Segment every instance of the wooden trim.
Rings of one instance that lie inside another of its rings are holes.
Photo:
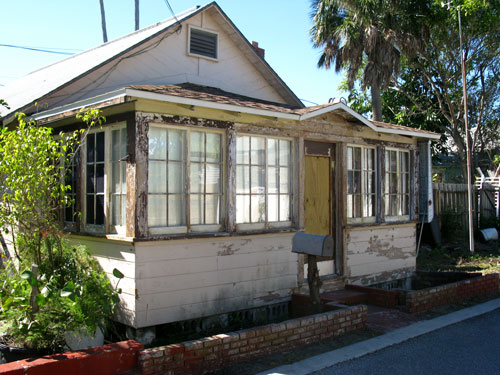
[[[135,135],[136,139],[135,146],[135,167],[136,171],[135,180],[135,204],[134,227],[134,237],[145,237],[148,232],[148,164],[149,140],[148,136],[149,132],[149,120],[138,114],[136,114],[135,121]]]

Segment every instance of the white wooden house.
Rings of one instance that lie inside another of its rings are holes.
[[[33,73],[1,89],[0,95],[12,108],[2,113],[4,125],[13,122],[15,111],[23,111],[39,121],[64,131],[80,126],[74,115],[83,107],[101,108],[108,120],[102,129],[93,129],[75,166],[74,205],[65,211],[65,222],[72,239],[87,245],[108,273],[115,267],[125,273],[120,320],[131,327],[139,328],[287,302],[293,292],[304,289],[304,257],[291,252],[292,236],[298,231],[334,235],[335,256],[319,263],[325,289],[341,289],[346,282],[366,285],[406,277],[415,270],[418,214],[428,204],[430,163],[424,162],[430,141],[440,136],[426,131],[369,121],[340,102],[306,108],[261,56],[263,51],[251,45],[215,2],[187,11],[173,18],[78,54]],[[82,211],[81,219],[73,214]]]

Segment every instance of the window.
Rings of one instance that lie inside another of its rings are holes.
[[[218,34],[213,32],[208,32],[208,31],[192,27],[189,27],[189,54],[198,56],[207,57],[211,59],[218,59]]]
[[[409,152],[400,150],[387,149],[385,152],[385,186],[384,190],[385,208],[385,215],[387,219],[396,218],[404,218],[409,217],[410,209],[410,191],[409,187],[410,183]]]
[[[85,229],[90,232],[108,232],[125,234],[126,206],[126,147],[127,141],[125,125],[114,125],[101,130],[91,132],[87,135],[84,146],[85,186],[84,217]]]
[[[292,144],[291,140],[250,136],[238,136],[236,147],[236,224],[254,224],[249,226],[239,225],[239,229],[280,226],[286,226],[291,225],[291,215],[292,193],[291,183],[292,169]]]
[[[375,221],[376,194],[376,165],[375,148],[352,146],[347,146],[347,217],[350,222],[360,222]]]
[[[148,225],[151,233],[180,233],[190,231],[217,231],[221,229],[222,215],[222,199],[223,195],[222,180],[223,159],[222,148],[223,135],[216,132],[196,131],[189,129],[170,128],[151,126],[149,134]]]
[[[105,206],[104,202],[105,194],[104,178],[105,172],[105,132],[101,131],[94,133],[88,134],[86,142],[86,224],[95,225],[105,225]]]
[[[111,226],[124,228],[126,224],[125,220],[126,216],[126,158],[127,154],[126,149],[127,142],[126,144],[127,135],[126,128],[111,130],[111,132],[111,176],[110,198],[111,206]],[[119,232],[119,229],[115,227],[115,231]]]

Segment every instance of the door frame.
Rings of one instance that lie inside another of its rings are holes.
[[[328,156],[330,160],[330,218],[331,234],[334,240],[334,274],[341,277],[344,273],[343,240],[342,215],[343,210],[342,191],[341,187],[342,179],[342,155],[343,147],[342,143],[325,142],[313,140],[304,140],[304,158],[308,156]],[[304,182],[304,189],[306,188]]]

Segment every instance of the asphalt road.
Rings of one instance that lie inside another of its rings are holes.
[[[351,374],[382,374],[386,375],[393,374],[415,375],[420,374],[451,374],[455,375],[462,374],[500,374],[500,309],[450,326],[449,326],[390,347],[354,360],[349,361],[312,373],[316,375]]]

